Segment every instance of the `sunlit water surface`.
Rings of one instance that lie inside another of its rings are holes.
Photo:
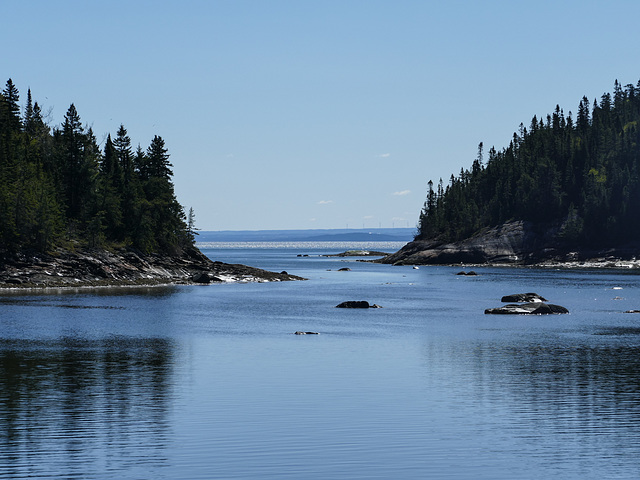
[[[202,250],[214,259],[292,273],[310,279],[303,282],[193,286],[0,296],[0,478],[165,479],[348,479],[451,478],[456,479],[637,478],[640,473],[640,314],[622,313],[640,307],[639,276],[633,271],[577,271],[477,268],[478,277],[455,275],[462,267],[392,267],[320,255],[360,248],[394,251],[398,245],[320,244],[252,245],[206,244]],[[484,315],[484,309],[499,306],[502,294],[534,291],[571,310],[570,315],[529,317]],[[367,300],[385,308],[362,310],[335,309],[343,300]],[[297,330],[321,332],[317,335],[292,335]]]

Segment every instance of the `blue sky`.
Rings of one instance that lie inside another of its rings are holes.
[[[332,0],[88,1],[20,1],[7,5],[0,37],[4,48],[0,61],[0,82],[12,78],[25,101],[27,88],[47,113],[51,126],[59,125],[72,101],[85,124],[92,126],[100,142],[123,123],[134,143],[146,148],[155,134],[164,138],[173,162],[176,194],[186,209],[194,208],[198,227],[205,230],[414,227],[425,197],[427,180],[446,179],[471,165],[479,144],[505,148],[521,121],[527,126],[533,115],[545,116],[558,105],[574,113],[583,94],[592,99],[612,90],[616,78],[624,85],[640,80],[638,0],[578,1],[492,1]]]

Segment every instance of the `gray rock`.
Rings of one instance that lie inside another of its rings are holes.
[[[565,314],[569,313],[568,309],[562,306],[540,302],[530,302],[532,303],[512,304],[508,304],[504,306],[495,308],[486,309],[484,314],[509,314],[530,315],[553,314]]]
[[[206,273],[202,272],[203,273],[199,273],[195,274],[192,278],[192,281],[196,283],[205,284],[211,283],[212,280],[210,276]]]
[[[437,240],[415,240],[407,244],[399,251],[380,260],[380,263],[387,263],[397,265],[450,264],[482,264],[489,263],[512,264],[521,264],[525,260],[525,256],[535,249],[538,239],[528,223],[518,221],[504,224],[496,227],[484,229],[472,237],[455,243],[447,243]]]

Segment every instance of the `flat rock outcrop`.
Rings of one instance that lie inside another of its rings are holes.
[[[299,280],[303,278],[285,273],[277,273],[247,266],[212,261],[196,248],[190,248],[174,255],[146,254],[130,249],[112,250],[90,249],[79,249],[73,250],[59,249],[50,253],[25,253],[4,257],[0,262],[0,288],[44,288],[172,284],[206,284],[218,282],[257,282]]]
[[[389,253],[377,251],[363,250],[349,250],[344,252],[336,254],[326,254],[321,256],[328,257],[353,257],[374,256],[378,256],[383,257],[389,255]]]

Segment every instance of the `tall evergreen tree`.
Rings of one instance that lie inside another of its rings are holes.
[[[61,187],[67,209],[67,217],[74,219],[78,219],[80,211],[82,198],[80,192],[84,178],[82,174],[85,141],[84,130],[78,113],[74,104],[71,104],[65,115],[65,117],[61,132],[61,148],[60,157]]]

